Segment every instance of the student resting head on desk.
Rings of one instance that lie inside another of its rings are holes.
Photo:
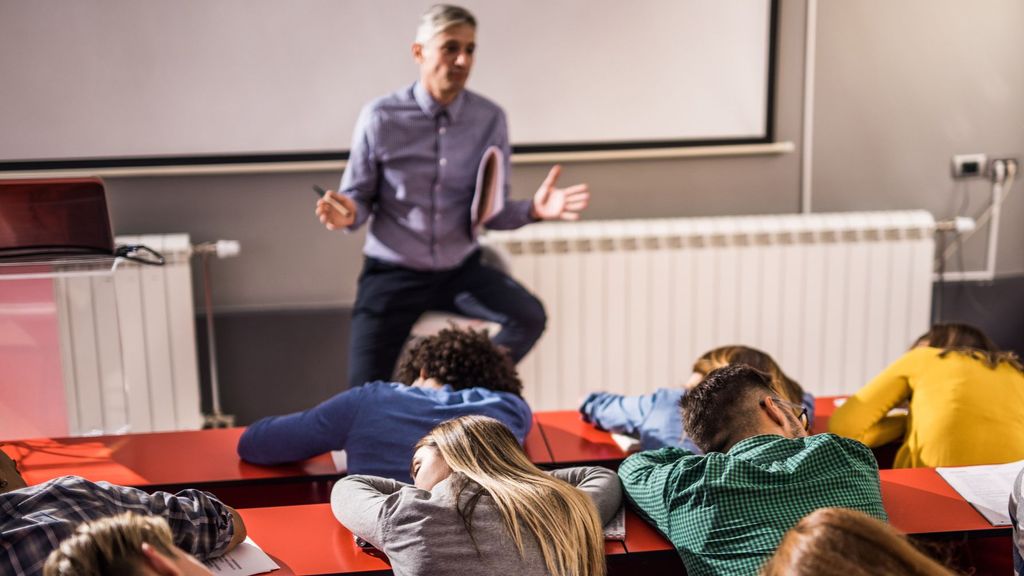
[[[238,453],[242,459],[257,464],[271,465],[302,460],[333,450],[346,450],[349,474],[366,474],[407,481],[414,444],[437,424],[447,419],[470,414],[481,414],[495,418],[509,427],[521,443],[532,425],[532,412],[521,396],[522,385],[507,351],[494,345],[485,332],[448,328],[433,336],[424,338],[411,348],[399,367],[399,382],[375,382],[347,390],[306,411],[262,419],[248,427],[239,440]]]
[[[57,544],[74,533],[80,523],[129,512],[163,518],[169,524],[174,544],[190,554],[203,558],[218,556],[232,549],[246,537],[246,531],[240,515],[208,494],[197,490],[186,490],[174,495],[164,492],[149,494],[137,489],[100,482],[95,483],[76,476],[66,476],[28,487],[18,472],[16,464],[4,451],[0,450],[0,574],[15,574],[27,576],[42,574],[44,563]]]
[[[802,404],[807,413],[809,424],[813,424],[815,403],[812,395],[803,391],[799,383],[788,377],[768,354],[756,349],[739,345],[733,345],[715,348],[705,353],[694,363],[692,377],[683,388],[660,388],[650,394],[635,396],[627,396],[604,392],[590,393],[579,408],[584,420],[604,430],[639,438],[641,450],[657,449],[668,446],[679,446],[697,454],[704,453],[684,432],[680,408],[681,399],[712,370],[732,364],[745,364],[757,369],[769,376],[771,386],[781,398],[790,402]]]
[[[674,447],[638,453],[625,459],[618,470],[625,494],[639,512],[673,543],[690,576],[754,573],[775,550],[784,533],[808,513],[822,507],[838,506],[856,509],[885,520],[877,465],[871,450],[858,442],[828,434],[809,436],[799,415],[802,406],[781,400],[765,374],[741,363],[715,370],[683,398],[683,415],[686,433],[706,454],[702,456]]]
[[[193,557],[176,546],[169,526],[163,518],[126,513],[120,515],[97,520],[80,525],[72,536],[63,541],[49,556],[44,567],[44,576],[113,576],[117,575],[156,576],[212,576],[211,571]]]
[[[921,552],[904,536],[888,525],[860,512],[842,508],[822,508],[806,516],[786,534],[774,555],[761,570],[761,576],[814,576],[822,574],[843,574],[847,576],[887,575],[928,576],[953,576],[953,572]]]
[[[979,328],[960,324],[937,324],[919,338],[913,347],[837,408],[829,423],[830,432],[861,441],[872,447],[903,439],[893,465],[897,468],[999,464],[1024,459],[1024,368],[1014,353],[1001,351]],[[888,415],[889,410],[909,402],[909,415]]]
[[[368,476],[347,476],[336,483],[331,498],[332,511],[342,524],[387,555],[396,576],[458,574],[464,576],[497,574],[569,576],[599,576],[605,573],[603,525],[614,517],[621,503],[621,489],[614,472],[598,467],[572,468],[543,473],[530,462],[509,429],[495,419],[479,416],[466,416],[441,423],[417,444],[412,466],[415,486]]]

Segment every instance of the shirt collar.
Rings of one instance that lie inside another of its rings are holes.
[[[431,118],[435,118],[446,110],[451,122],[455,122],[457,119],[465,100],[465,90],[462,90],[456,97],[454,101],[445,108],[436,102],[423,85],[418,80],[414,85],[413,90],[413,94],[416,101],[423,112]]]

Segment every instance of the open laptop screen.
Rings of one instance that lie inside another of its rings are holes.
[[[4,259],[41,256],[114,255],[114,243],[103,183],[97,179],[58,179],[54,180],[20,180],[0,181],[0,257]]]

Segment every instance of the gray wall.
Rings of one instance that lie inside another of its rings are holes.
[[[986,182],[954,183],[948,174],[952,154],[978,152],[1024,160],[1024,3],[1017,0],[854,0],[820,0],[819,5],[813,148],[814,211],[870,210],[892,208],[925,208],[941,219],[957,214],[965,198],[970,202],[966,214],[976,214],[988,201],[990,188]],[[1024,274],[1024,193],[1020,181],[1004,206],[998,253],[997,274]],[[984,230],[968,243],[967,267],[979,266],[985,240]]]
[[[958,185],[948,177],[950,155],[966,151],[1024,157],[1024,39],[1024,4],[1015,0],[988,0],[966,3],[961,0],[820,0],[818,8],[813,156],[813,210],[826,211],[926,208],[941,219],[957,213],[967,195],[970,214],[980,209],[989,192],[984,181]],[[314,218],[310,183],[334,186],[340,175],[333,173],[115,178],[108,179],[115,227],[119,233],[186,231],[196,240],[228,238],[242,241],[241,257],[215,263],[215,302],[218,309],[249,310],[346,306],[353,301],[363,235],[326,232]],[[799,208],[801,157],[798,153],[766,156],[574,163],[566,166],[563,182],[588,181],[594,191],[587,217],[596,219],[796,212]],[[801,145],[803,102],[805,2],[781,0],[776,122],[777,139]],[[998,269],[1000,275],[1024,274],[1024,192],[1017,190],[1005,204]],[[547,166],[521,165],[513,169],[514,195],[528,197],[545,175]],[[980,266],[979,249],[984,243],[984,231],[968,244],[967,266]]]
[[[989,191],[986,183],[955,184],[949,177],[949,159],[953,153],[983,152],[1024,157],[1024,37],[1024,3],[1014,0],[819,0],[813,154],[813,207],[815,211],[871,210],[925,208],[941,219],[956,214],[966,193],[971,214],[980,208]],[[108,179],[115,227],[119,233],[186,231],[197,241],[224,238],[241,240],[241,257],[214,263],[220,371],[225,407],[244,423],[262,415],[305,407],[334,393],[344,380],[347,306],[353,301],[363,236],[326,232],[313,217],[312,183],[334,186],[340,175],[333,173]],[[594,191],[587,217],[596,219],[796,212],[800,206],[801,154],[767,156],[583,163],[566,165],[564,182],[587,180]],[[801,0],[781,0],[776,122],[777,139],[802,146],[805,2]],[[944,318],[979,323],[1005,346],[1019,349],[1022,328],[1017,321],[1024,297],[1017,278],[993,287],[948,287],[943,291]],[[1024,191],[1016,190],[1005,205],[998,271],[1003,276],[1024,274]],[[547,166],[515,166],[512,176],[516,196],[527,197],[542,179]],[[983,232],[970,242],[967,266],[979,266]]]
[[[196,240],[227,238],[241,240],[242,254],[236,259],[216,263],[215,301],[218,309],[268,309],[319,306],[342,306],[352,303],[361,259],[362,233],[353,236],[325,231],[313,217],[314,197],[309,188],[313,182],[336,187],[340,174],[316,173],[281,175],[152,177],[108,180],[114,224],[118,233],[186,231]],[[799,154],[771,156],[568,164],[563,173],[562,182],[588,181],[593,191],[593,202],[586,216],[595,219],[789,212],[799,209]],[[784,1],[782,11],[777,118],[777,139],[800,144],[804,10],[801,2]],[[546,175],[546,166],[514,166],[512,177],[514,196],[529,197]]]

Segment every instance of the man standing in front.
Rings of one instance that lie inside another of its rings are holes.
[[[765,375],[746,365],[731,365],[711,372],[681,402],[686,433],[707,455],[698,456],[674,446],[627,457],[619,469],[624,491],[638,510],[672,542],[690,575],[755,574],[774,552],[785,532],[811,511],[827,507],[843,507],[858,510],[882,520],[887,519],[882,502],[877,464],[871,451],[861,443],[829,434],[807,436],[802,406],[781,400],[771,388]]]
[[[482,265],[470,213],[480,163],[489,147],[503,151],[504,171],[507,175],[510,150],[505,114],[495,103],[465,89],[476,51],[476,20],[465,8],[437,4],[423,15],[411,53],[419,67],[419,80],[411,86],[371,102],[362,110],[355,130],[349,161],[338,193],[331,192],[317,204],[316,215],[328,229],[354,230],[370,219],[352,323],[349,374],[350,386],[390,379],[396,359],[415,321],[425,310],[442,310],[501,324],[495,343],[507,347],[516,363],[525,356],[544,330],[546,317],[542,303],[505,273]],[[497,192],[505,197],[504,208],[485,223],[491,229],[513,229],[538,220],[575,220],[590,200],[586,184],[557,188],[560,166],[554,166],[531,200],[508,201],[508,186]]]

